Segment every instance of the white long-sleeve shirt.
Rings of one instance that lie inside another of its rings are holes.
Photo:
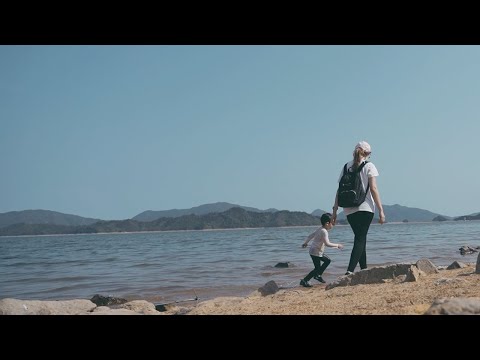
[[[316,230],[316,231],[312,233],[307,237],[307,241],[313,239],[309,249],[309,254],[315,256],[323,256],[325,246],[332,247],[337,247],[339,244],[334,244],[329,241],[328,231],[325,228],[321,227]]]

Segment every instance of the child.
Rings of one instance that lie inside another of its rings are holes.
[[[302,248],[306,248],[311,239],[314,239],[310,247],[309,252],[315,267],[305,278],[300,281],[300,285],[307,287],[311,287],[308,281],[313,277],[316,280],[322,283],[326,283],[321,276],[330,263],[331,261],[324,253],[325,246],[343,249],[343,245],[329,242],[328,231],[333,227],[332,220],[332,214],[328,213],[324,213],[321,217],[321,221],[322,227],[319,228],[314,232],[310,234],[302,245]]]

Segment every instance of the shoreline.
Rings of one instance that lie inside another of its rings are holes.
[[[373,283],[339,286],[327,289],[331,284],[315,284],[310,289],[299,286],[277,290],[269,295],[263,296],[258,289],[248,295],[240,297],[230,296],[222,296],[207,300],[191,299],[191,303],[153,303],[140,299],[128,301],[127,303],[104,306],[97,305],[86,299],[56,300],[24,300],[8,298],[0,299],[0,314],[7,315],[35,314],[50,315],[178,315],[420,315],[432,310],[432,304],[454,302],[449,311],[457,311],[456,314],[480,314],[480,275],[477,271],[474,263],[467,263],[464,267],[448,270],[444,267],[437,267],[428,274],[418,270],[414,280],[400,276],[388,277]],[[441,314],[443,310],[435,310],[433,313]]]

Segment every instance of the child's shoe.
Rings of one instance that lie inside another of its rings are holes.
[[[314,279],[322,283],[326,283],[326,281],[321,277],[323,276],[315,276]]]
[[[300,281],[300,285],[304,287],[311,287],[313,286],[303,279]]]

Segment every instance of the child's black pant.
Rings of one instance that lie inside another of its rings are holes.
[[[321,276],[330,263],[331,261],[329,257],[325,255],[321,256],[322,257],[311,255],[310,255],[314,264],[315,268],[315,269],[310,272],[303,280],[308,281],[315,276]]]

